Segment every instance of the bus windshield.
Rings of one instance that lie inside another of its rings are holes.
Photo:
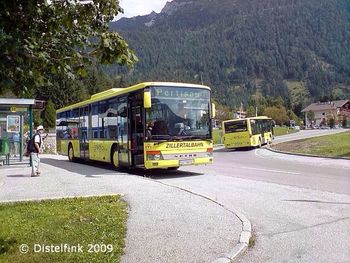
[[[148,135],[145,139],[152,140],[158,140],[195,139],[211,139],[210,129],[211,125],[209,116],[210,94],[210,90],[195,88],[167,87],[161,86],[163,87],[151,87],[152,101],[152,107],[146,110],[146,127]]]
[[[225,133],[245,132],[246,130],[247,132],[247,125],[246,120],[236,120],[238,121],[226,122],[224,125]]]

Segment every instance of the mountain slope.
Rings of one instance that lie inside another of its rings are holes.
[[[213,87],[215,97],[221,102],[231,106],[248,101],[250,95],[257,93],[272,96],[282,96],[292,104],[307,103],[322,96],[345,98],[350,96],[350,23],[350,0],[174,0],[166,5],[160,14],[153,13],[149,15],[128,19],[124,18],[112,24],[111,28],[121,33],[136,52],[140,60],[133,72],[125,75],[125,79],[131,83],[147,80],[167,80],[197,82],[203,82]],[[289,87],[289,82],[300,82],[304,88],[301,94],[296,94]],[[118,73],[126,71],[123,69],[117,68]]]

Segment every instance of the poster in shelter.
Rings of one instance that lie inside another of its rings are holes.
[[[14,115],[8,115],[7,118],[7,132],[15,132],[19,133],[20,131],[20,116]]]

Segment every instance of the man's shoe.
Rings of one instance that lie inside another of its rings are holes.
[[[35,173],[37,174],[38,176],[42,173],[38,171],[38,172]]]
[[[40,175],[36,174],[31,174],[31,177],[38,177]]]

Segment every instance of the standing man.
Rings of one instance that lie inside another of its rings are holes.
[[[40,168],[40,162],[39,153],[41,153],[41,146],[42,142],[41,135],[43,133],[44,129],[42,125],[39,125],[37,128],[35,135],[34,133],[33,141],[33,145],[31,153],[31,158],[32,172],[31,177],[36,177],[40,175],[39,166]]]
[[[13,136],[13,141],[14,147],[13,151],[14,157],[17,157],[18,152],[19,153],[20,137],[18,133],[16,132]]]

